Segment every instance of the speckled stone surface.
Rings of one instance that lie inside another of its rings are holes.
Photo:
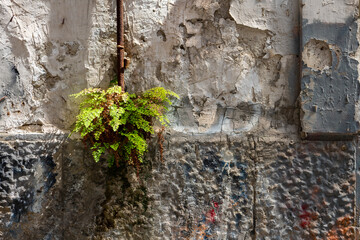
[[[319,239],[334,236],[350,239],[354,236],[353,232],[355,201],[355,142],[310,142],[285,138],[280,141],[269,138],[257,138],[251,135],[243,136],[212,135],[192,138],[166,136],[164,163],[160,161],[154,144],[138,180],[134,168],[123,166],[119,169],[109,169],[100,164],[95,164],[81,142],[53,140],[51,144],[35,139],[31,141],[1,142],[2,179],[1,188],[1,230],[6,239],[144,239],[144,235],[152,239]],[[53,146],[54,152],[42,151],[44,146]]]

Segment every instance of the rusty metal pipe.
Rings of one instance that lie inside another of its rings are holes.
[[[124,70],[124,20],[123,22],[124,15],[124,11],[123,0],[117,0],[117,61],[118,59],[117,73],[118,85],[122,87],[121,88],[123,92],[125,91]]]

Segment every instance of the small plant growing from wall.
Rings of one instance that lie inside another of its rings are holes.
[[[147,141],[154,132],[153,121],[157,120],[164,126],[168,125],[168,120],[165,114],[171,104],[170,97],[172,96],[178,98],[178,94],[160,87],[150,89],[141,94],[131,94],[122,91],[121,86],[113,86],[106,90],[98,88],[90,88],[73,95],[75,98],[84,97],[83,101],[80,104],[80,112],[77,116],[77,120],[73,132],[79,132],[84,140],[90,143],[93,157],[97,163],[105,152],[111,153],[108,159],[108,165],[113,167],[114,163],[119,167],[119,161],[124,161],[130,165],[136,166],[138,170],[143,160],[144,155],[148,147]]]
[[[180,98],[177,94],[173,92],[160,87],[150,89],[141,94],[131,94],[124,92],[125,88],[124,73],[125,68],[124,63],[124,28],[123,19],[124,9],[122,0],[117,0],[117,54],[118,58],[117,85],[104,90],[99,88],[89,88],[71,96],[77,98],[82,97],[84,98],[80,105],[80,113],[78,114],[76,124],[73,132],[79,132],[84,141],[90,143],[93,157],[97,163],[103,154],[110,153],[108,160],[108,166],[114,166],[114,162],[118,168],[120,160],[136,167],[139,175],[139,169],[148,148],[147,141],[154,132],[153,121],[157,120],[164,126],[168,125],[168,120],[165,114],[171,104],[170,97]],[[162,144],[164,127],[158,134],[161,160],[163,161],[163,148]]]

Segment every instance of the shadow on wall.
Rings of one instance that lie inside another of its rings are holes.
[[[17,34],[21,25],[17,22],[17,18],[14,17],[14,13],[11,13],[6,3],[0,5],[0,14],[2,17],[0,21],[1,28],[0,29],[0,92],[0,132],[5,132],[14,126],[23,124],[28,118],[30,112],[30,108],[28,105],[28,94],[24,85],[20,78],[20,73],[22,73],[22,66],[20,66],[29,55],[29,53],[24,44],[20,35],[17,39]]]
[[[4,28],[0,30],[1,35],[0,40],[2,60],[0,60],[2,76],[0,78],[0,98],[6,96],[5,100],[0,103],[0,129],[6,131],[17,128],[30,131],[41,131],[41,127],[45,124],[52,124],[61,129],[68,128],[73,121],[74,106],[69,101],[68,95],[86,87],[89,69],[90,53],[90,44],[98,32],[94,32],[92,19],[96,1],[91,0],[73,1],[68,0],[60,1],[38,1],[32,4],[27,1],[21,1],[16,4],[6,1],[0,8],[0,12],[4,17],[0,22]],[[96,55],[93,50],[91,54]],[[30,126],[39,126],[35,128]]]
[[[89,54],[89,42],[92,32],[92,17],[95,6],[95,2],[91,0],[74,1],[70,0],[59,1],[51,0],[50,5],[49,33],[48,40],[44,48],[46,56],[43,62],[39,63],[42,67],[43,73],[38,82],[34,87],[35,97],[39,100],[43,102],[43,110],[48,121],[60,129],[67,128],[71,125],[73,118],[74,105],[69,97],[70,94],[81,90],[87,86],[87,78]]]
[[[49,206],[49,197],[51,189],[58,179],[55,171],[56,165],[56,161],[53,156],[59,149],[65,137],[54,134],[48,134],[42,135],[15,136],[9,137],[7,142],[0,141],[0,159],[2,170],[0,173],[0,182],[1,180],[0,193],[1,204],[0,211],[0,235],[6,239],[41,239],[31,235],[39,234],[36,230],[40,229],[39,216],[43,216],[45,211]]]
[[[0,59],[0,71],[2,75],[0,79],[0,98],[2,99],[0,102],[0,122],[1,120],[0,128],[0,132],[8,128],[11,124],[11,120],[17,121],[17,124],[21,124],[23,120],[22,118],[24,113],[16,110],[14,110],[19,108],[17,106],[25,105],[24,101],[26,101],[26,95],[22,84],[19,80],[19,72],[14,63],[11,63],[4,59]],[[10,119],[9,118],[10,115],[15,115],[20,118],[18,120]],[[27,108],[24,112],[28,112]]]

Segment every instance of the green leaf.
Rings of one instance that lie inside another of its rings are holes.
[[[87,108],[83,108],[78,116],[77,115],[78,122],[82,123],[86,128],[90,128],[89,127],[92,123],[94,119],[99,118],[101,113],[102,113],[103,109],[104,108],[94,109],[90,107],[89,107]]]
[[[94,150],[92,153],[92,154],[94,158],[95,162],[99,162],[101,155],[105,152],[106,148],[101,146],[101,144],[99,143],[95,143],[93,147],[90,148]]]
[[[117,105],[112,105],[110,108],[110,115],[112,118],[112,119],[109,123],[109,124],[113,129],[113,130],[115,133],[118,129],[120,125],[124,124],[124,121],[121,121],[121,117],[125,112],[124,108],[116,106]]]
[[[109,146],[115,151],[117,151],[117,150],[120,144],[118,141],[117,143],[115,143]]]
[[[116,86],[111,87],[106,90],[106,94],[112,94],[116,93],[119,94],[123,94],[121,87],[116,85]]]

